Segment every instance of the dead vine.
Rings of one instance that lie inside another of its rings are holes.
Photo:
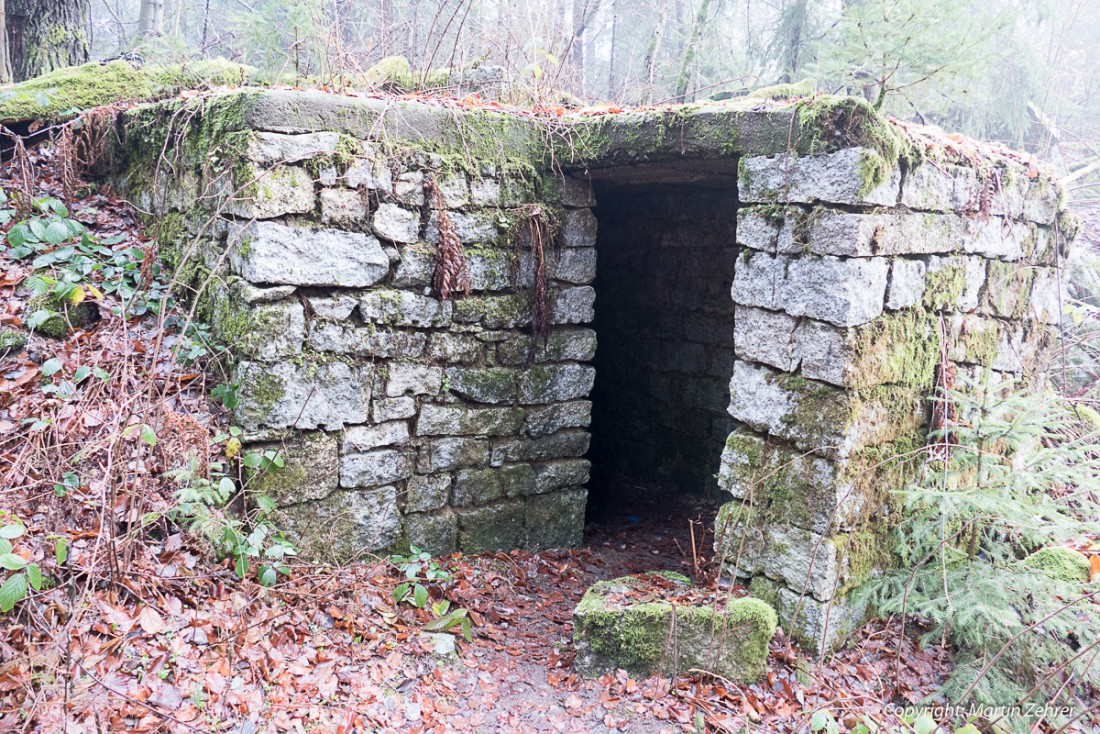
[[[439,256],[433,278],[433,291],[442,301],[451,300],[453,292],[460,289],[467,298],[470,292],[470,272],[462,244],[454,228],[443,202],[442,195],[433,177],[427,176],[424,183],[425,194],[436,214],[439,234]]]
[[[533,263],[533,275],[531,313],[531,337],[527,359],[529,365],[534,362],[539,343],[545,347],[548,341],[551,319],[551,308],[549,296],[549,277],[546,259],[546,245],[552,243],[553,236],[551,227],[540,207],[536,206],[530,208],[527,218],[530,238],[530,251]]]

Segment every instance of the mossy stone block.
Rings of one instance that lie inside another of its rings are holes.
[[[21,331],[12,329],[4,329],[0,331],[0,357],[4,357],[23,348],[27,341],[27,334]]]
[[[637,676],[658,672],[665,675],[679,674],[694,670],[706,670],[736,681],[751,682],[760,679],[766,670],[768,645],[777,627],[776,613],[770,605],[756,598],[730,599],[725,606],[684,604],[667,601],[647,591],[647,578],[625,577],[593,584],[574,611],[574,644],[577,651],[576,668],[583,675],[592,677],[621,668]],[[686,585],[691,583],[683,576],[663,574],[663,580]]]

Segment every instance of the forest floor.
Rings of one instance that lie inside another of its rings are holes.
[[[631,505],[632,515],[606,517],[589,527],[584,549],[565,551],[493,553],[435,559],[451,578],[431,586],[431,597],[467,609],[474,622],[471,642],[454,635],[456,654],[439,656],[421,634],[434,614],[393,600],[392,591],[404,578],[390,559],[374,559],[340,568],[293,563],[290,574],[267,588],[210,555],[209,548],[169,519],[175,502],[166,471],[190,448],[200,447],[207,459],[222,458],[225,445],[211,439],[228,425],[225,409],[208,401],[213,379],[189,360],[188,344],[175,325],[186,315],[177,308],[123,319],[118,296],[86,289],[100,319],[57,340],[31,336],[25,346],[0,356],[0,509],[0,527],[20,520],[26,531],[12,540],[15,553],[40,565],[47,582],[0,617],[0,734],[10,731],[84,733],[111,731],[233,732],[606,732],[801,731],[817,709],[828,709],[849,726],[868,713],[882,723],[897,722],[887,705],[915,702],[934,692],[951,665],[948,649],[921,646],[895,622],[873,622],[853,636],[845,648],[819,661],[776,634],[765,680],[742,687],[714,677],[632,678],[622,672],[584,681],[572,671],[571,614],[586,588],[596,580],[656,569],[673,569],[710,579],[691,548],[705,548],[715,507],[702,500]],[[132,209],[104,189],[78,185],[68,209],[111,250],[134,258],[146,286],[157,278],[149,264],[155,251]],[[33,263],[12,259],[6,247],[0,258],[1,327],[23,329],[30,310],[20,286],[33,272]],[[35,195],[63,196],[65,184],[49,149],[32,152],[33,181],[8,170],[5,190],[33,188]],[[145,440],[146,425],[161,433],[161,442]]]

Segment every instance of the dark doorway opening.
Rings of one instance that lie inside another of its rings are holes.
[[[640,523],[656,517],[688,516],[718,497],[716,476],[723,445],[735,424],[726,411],[734,359],[732,283],[737,251],[735,242],[736,196],[734,187],[635,185],[597,182],[595,189],[598,221],[595,331],[598,339],[591,433],[588,521]]]

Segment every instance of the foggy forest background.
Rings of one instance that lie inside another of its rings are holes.
[[[640,104],[722,98],[773,84],[802,82],[799,90],[857,94],[881,105],[887,113],[1030,151],[1052,160],[1063,175],[1078,173],[1069,183],[1072,200],[1095,199],[1098,190],[1079,189],[1099,152],[1100,130],[1094,119],[1100,110],[1100,6],[1089,0],[376,0],[7,0],[9,38],[22,17],[44,12],[41,3],[87,19],[86,57],[95,60],[135,52],[148,62],[171,63],[218,56],[254,66],[266,82],[354,87],[357,76],[387,57],[404,56],[425,81],[430,70],[501,66],[507,79],[536,100],[551,96],[579,103]]]

